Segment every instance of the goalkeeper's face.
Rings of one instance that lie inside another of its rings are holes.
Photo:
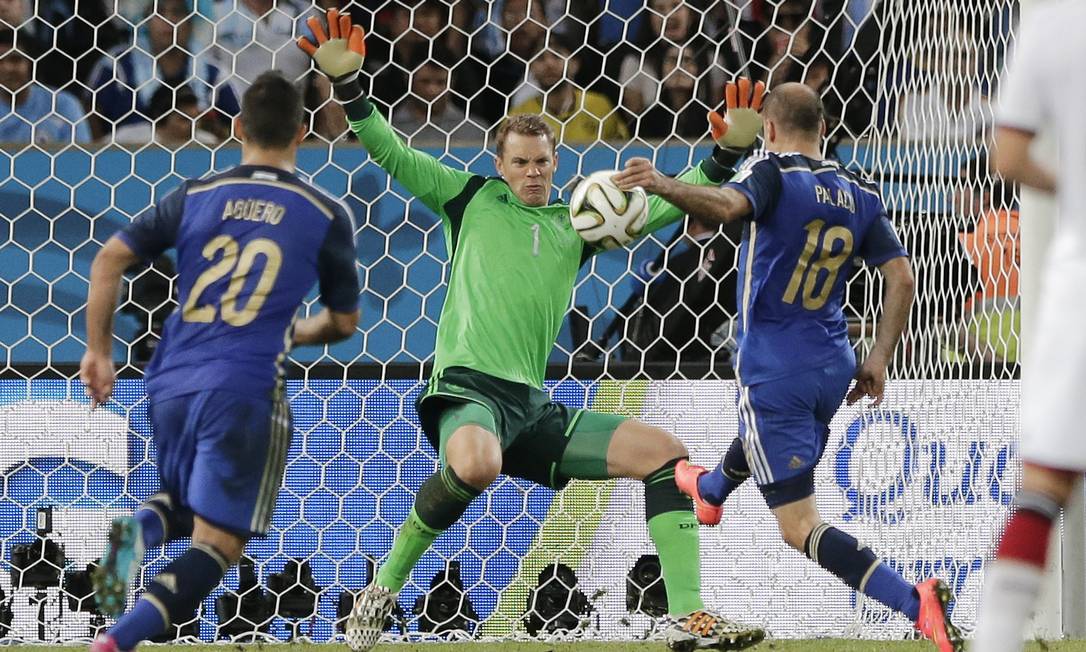
[[[522,203],[528,206],[545,206],[549,201],[556,164],[554,145],[547,136],[521,134],[513,132],[506,135],[501,156],[495,158],[495,165],[499,173]]]

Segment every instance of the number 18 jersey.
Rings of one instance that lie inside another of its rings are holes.
[[[353,223],[344,206],[295,176],[277,168],[243,165],[224,173],[196,181],[187,181],[117,234],[140,258],[151,259],[176,246],[178,276],[175,285],[179,307],[167,320],[160,343],[146,371],[147,391],[156,400],[207,390],[220,389],[269,398],[281,379],[281,363],[290,346],[290,331],[297,309],[314,284],[319,282],[320,302],[333,311],[349,313],[356,310],[360,296]]]
[[[741,384],[750,385],[781,378],[853,355],[842,310],[846,285],[857,257],[873,267],[907,254],[890,223],[876,187],[832,161],[814,160],[802,155],[761,152],[749,158],[726,186],[744,194],[752,204],[740,249],[737,305],[739,309],[736,373]]]

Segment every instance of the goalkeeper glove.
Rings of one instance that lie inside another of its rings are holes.
[[[359,72],[364,60],[366,52],[363,27],[353,24],[350,15],[342,15],[335,9],[328,9],[327,14],[328,34],[318,17],[311,17],[306,21],[318,45],[303,36],[298,38],[297,45],[311,57],[319,70],[331,80],[336,99],[345,104],[365,97],[359,79]]]
[[[717,146],[713,155],[715,160],[724,167],[734,167],[735,163],[752,149],[762,128],[763,120],[760,112],[767,87],[763,82],[757,82],[752,86],[749,78],[741,78],[736,82],[727,83],[725,89],[725,112],[723,116],[715,111],[709,111],[707,116],[712,136]]]

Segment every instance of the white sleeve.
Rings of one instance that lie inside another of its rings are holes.
[[[1035,16],[1029,21],[1023,23],[1016,40],[1015,51],[1002,79],[996,122],[998,126],[1020,129],[1031,132],[1040,131],[1051,111],[1046,105],[1050,95],[1044,92],[1047,82],[1046,50],[1051,43],[1058,42],[1051,33],[1045,34],[1040,16]]]

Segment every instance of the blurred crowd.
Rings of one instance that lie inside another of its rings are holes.
[[[413,145],[481,147],[505,115],[542,112],[566,145],[704,140],[707,111],[720,107],[724,82],[741,74],[773,85],[794,80],[820,91],[828,113],[829,156],[840,142],[912,143],[945,170],[948,159],[963,167],[938,184],[955,200],[917,227],[906,222],[903,233],[922,279],[917,316],[933,335],[909,349],[928,360],[1015,360],[1017,352],[1017,218],[1012,194],[987,175],[983,157],[992,122],[990,102],[1010,39],[1014,3],[1007,0],[966,0],[956,3],[903,3],[884,0],[315,0],[61,0],[0,0],[0,143],[91,144],[145,147],[215,146],[230,138],[231,122],[248,83],[267,68],[279,68],[305,89],[313,139],[331,143],[346,136],[343,110],[330,99],[330,86],[293,42],[308,31],[305,20],[335,6],[367,29],[365,75],[371,96]],[[734,250],[739,236],[690,222],[653,265],[637,275],[637,288],[599,346],[627,359],[726,360],[734,305]],[[654,315],[653,304],[674,308],[679,295],[703,297],[705,304]],[[861,325],[855,334],[860,343],[867,334]]]
[[[896,3],[872,0],[317,0],[317,5],[289,0],[0,0],[0,124],[0,141],[51,143],[101,141],[109,143],[214,144],[229,136],[229,122],[249,81],[268,67],[280,68],[306,89],[313,137],[333,140],[344,135],[343,113],[329,98],[328,82],[311,71],[307,57],[294,46],[294,38],[306,32],[305,19],[335,5],[368,29],[366,67],[373,97],[394,117],[396,126],[418,143],[479,143],[506,114],[544,112],[565,143],[675,139],[695,142],[705,135],[705,111],[720,106],[723,82],[741,74],[775,84],[799,80],[821,91],[832,117],[831,136],[855,139],[887,125],[900,139],[982,138],[991,121],[987,102],[1009,24],[997,11],[978,11],[984,0],[959,3],[958,18],[941,18],[932,24],[949,25],[948,33],[913,35],[904,26],[932,22],[897,14]],[[920,45],[895,49],[904,57],[877,57],[889,38]],[[879,87],[880,79],[893,79],[892,91]]]

